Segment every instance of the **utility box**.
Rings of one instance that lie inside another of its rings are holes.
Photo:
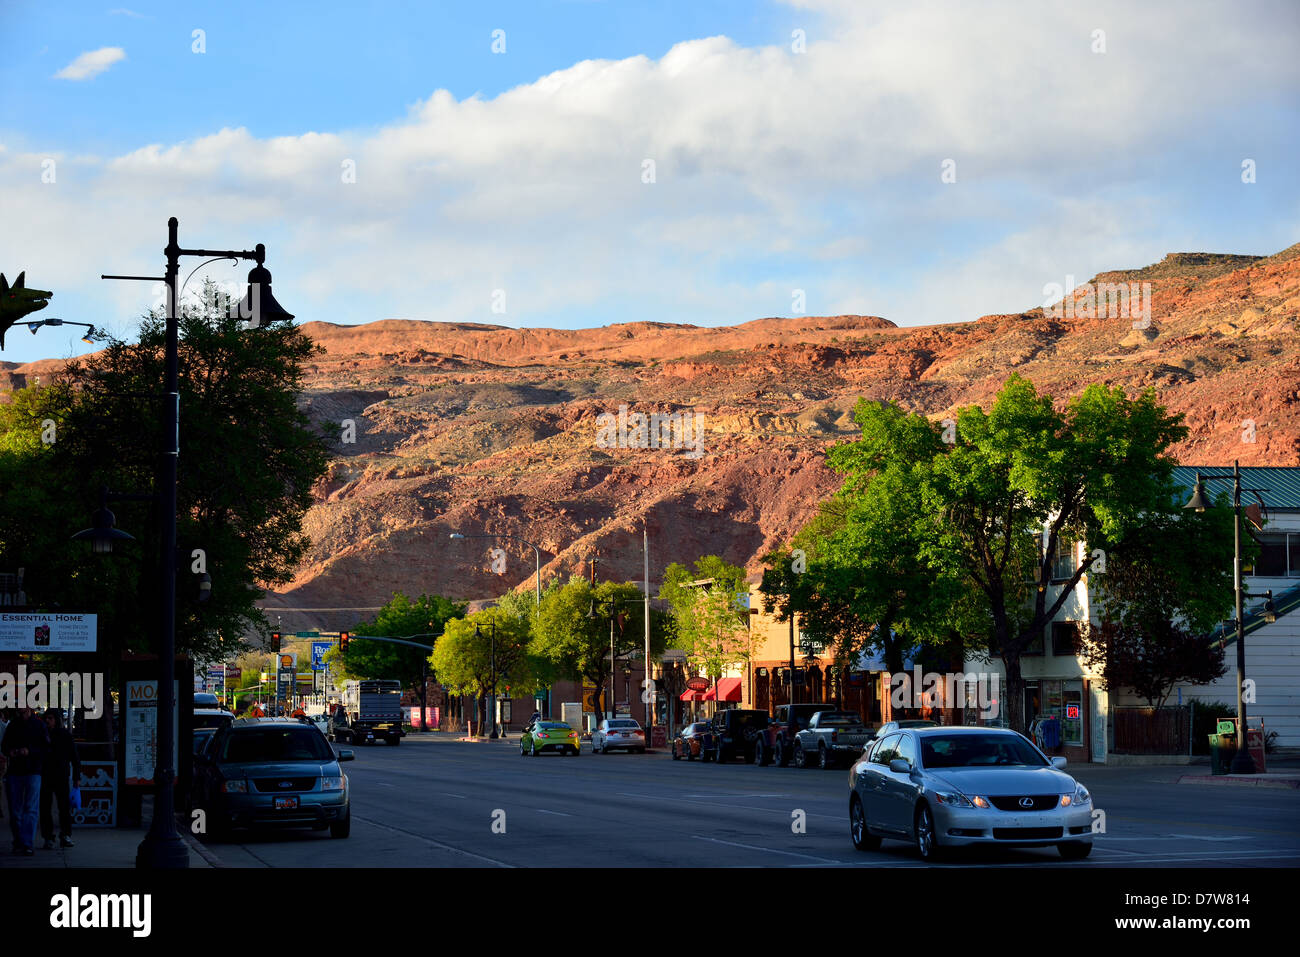
[[[561,720],[577,731],[582,732],[582,702],[565,702],[561,704]]]

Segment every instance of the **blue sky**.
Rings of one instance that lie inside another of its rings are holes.
[[[300,317],[352,324],[393,317],[567,328],[644,319],[718,325],[792,313],[801,290],[808,314],[869,313],[909,326],[1033,308],[1046,284],[1151,262],[1174,250],[1272,253],[1300,239],[1298,9],[1294,3],[859,3],[846,0],[793,0],[778,3],[146,4],[4,3],[0,14],[0,271],[56,293],[45,315],[96,323],[126,337],[158,293],[146,285],[100,282],[100,272],[157,273],[168,215],[180,217],[182,245],[247,248],[265,242],[279,300]],[[35,337],[11,331],[0,360],[22,361],[83,350],[73,336],[48,328]],[[248,268],[217,264],[204,274],[238,284]],[[1242,183],[1244,161],[1255,161],[1256,182]],[[954,161],[955,183],[942,180],[944,161]],[[493,52],[494,30],[504,31],[504,52]]]

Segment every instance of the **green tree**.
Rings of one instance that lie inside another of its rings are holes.
[[[586,578],[574,576],[568,583],[545,594],[530,650],[536,657],[549,664],[554,676],[587,682],[596,686],[602,714],[610,710],[605,692],[611,674],[609,601],[615,601],[614,642],[616,656],[621,657],[644,653],[644,596],[634,583],[602,582],[594,588]],[[651,608],[651,656],[661,655],[664,650],[667,624],[665,613]],[[594,599],[596,603],[596,617],[590,617]]]
[[[1224,646],[1210,642],[1209,636],[1233,597],[1232,572],[1226,563],[1205,561],[1206,554],[1227,554],[1233,550],[1233,519],[1224,495],[1219,507],[1201,514],[1179,508],[1176,499],[1166,512],[1154,514],[1127,537],[1123,547],[1109,555],[1105,573],[1095,576],[1101,625],[1082,629],[1082,653],[1090,665],[1100,671],[1106,689],[1131,688],[1157,710],[1165,704],[1174,684],[1181,681],[1207,685],[1224,674]],[[1258,547],[1248,535],[1243,543],[1246,562],[1252,561]]]
[[[691,567],[674,562],[665,569],[659,597],[669,603],[674,643],[702,673],[713,678],[720,677],[731,665],[748,665],[753,655],[746,603],[748,586],[744,569],[726,562],[717,555],[709,555],[696,560]]]
[[[416,647],[361,639],[350,640],[346,654],[336,644],[327,651],[324,658],[332,673],[353,679],[384,679],[400,681],[403,688],[416,689],[420,696],[421,708],[427,708],[425,677],[429,654]],[[463,616],[467,606],[436,595],[422,595],[414,601],[399,590],[371,620],[356,623],[349,631],[351,635],[399,638],[408,638],[419,643],[437,646],[436,636],[443,632],[447,622]],[[447,684],[440,674],[437,679]]]
[[[257,604],[266,589],[288,583],[308,544],[301,522],[328,462],[329,442],[297,407],[306,362],[320,351],[304,332],[288,324],[248,332],[229,310],[229,300],[209,285],[202,307],[186,309],[180,321],[180,439],[177,524],[178,560],[176,641],[178,650],[202,661],[229,656],[240,636],[270,633]],[[138,342],[111,339],[103,351],[71,361],[49,384],[15,393],[12,403],[0,407],[0,567],[25,567],[30,601],[37,607],[94,609],[100,617],[99,650],[103,669],[110,671],[123,650],[151,651],[159,641],[159,534],[157,510],[149,501],[110,502],[118,527],[135,537],[108,557],[91,556],[87,547],[67,540],[89,524],[103,485],[118,493],[153,493],[164,428],[161,415],[165,327],[156,311],[142,318]],[[199,603],[198,575],[205,571],[213,582],[209,601]]]
[[[438,641],[430,660],[444,687],[452,694],[476,696],[479,700],[480,734],[487,721],[487,695],[492,694],[494,678],[497,696],[501,696],[506,685],[532,689],[547,669],[546,663],[537,661],[531,651],[531,615],[521,614],[516,607],[497,605],[448,622],[443,637]]]
[[[918,415],[903,425],[895,412],[880,416],[858,409],[864,436],[834,458],[844,472],[851,508],[880,477],[897,476],[890,493],[913,499],[899,509],[862,513],[868,557],[875,562],[890,545],[889,516],[903,513],[904,547],[923,574],[911,576],[897,606],[909,614],[920,608],[921,632],[941,642],[946,634],[969,632],[973,651],[1001,659],[1007,676],[1006,713],[1012,726],[1024,730],[1021,654],[1045,632],[1093,561],[1078,562],[1050,597],[1047,589],[1059,543],[1081,541],[1103,553],[1123,551],[1124,543],[1154,517],[1173,508],[1172,462],[1166,450],[1187,435],[1179,417],[1158,406],[1152,389],[1130,400],[1121,389],[1092,385],[1059,411],[1026,380],[1015,375],[1008,380],[987,413],[975,405],[959,409],[950,435]],[[1210,565],[1226,558],[1218,553],[1199,556]]]

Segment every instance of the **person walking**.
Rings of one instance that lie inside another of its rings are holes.
[[[40,797],[40,820],[45,849],[54,849],[53,804],[57,802],[59,815],[61,847],[74,847],[71,837],[72,823],[70,800],[70,781],[80,779],[80,764],[75,742],[71,733],[63,724],[61,711],[49,708],[44,715],[50,741],[43,763]]]
[[[33,856],[36,830],[38,822],[41,775],[45,752],[48,747],[48,735],[45,723],[35,715],[31,707],[24,707],[16,718],[7,726],[0,750],[9,760],[5,782],[10,808],[10,825],[13,838],[13,850],[15,854]]]
[[[3,781],[7,766],[7,757],[0,751],[0,818],[4,817]],[[0,709],[0,742],[3,742],[4,734],[9,723],[9,715],[7,709]]]

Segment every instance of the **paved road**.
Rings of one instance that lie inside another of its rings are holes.
[[[351,782],[353,826],[349,839],[331,839],[326,832],[237,833],[233,843],[208,842],[208,848],[228,866],[333,867],[364,866],[481,867],[485,866],[634,867],[730,866],[839,866],[925,868],[908,845],[886,841],[879,852],[858,853],[848,841],[846,772],[674,761],[666,754],[520,757],[516,741],[470,744],[439,735],[412,735],[398,749],[381,745],[355,749],[357,760],[345,766]],[[1093,792],[1095,806],[1106,812],[1106,827],[1088,861],[1065,863],[1054,849],[1000,849],[939,866],[1058,867],[1066,868],[1099,866],[1212,867],[1300,866],[1300,790],[1212,787],[1175,784],[1185,768],[1114,768],[1070,767]]]

